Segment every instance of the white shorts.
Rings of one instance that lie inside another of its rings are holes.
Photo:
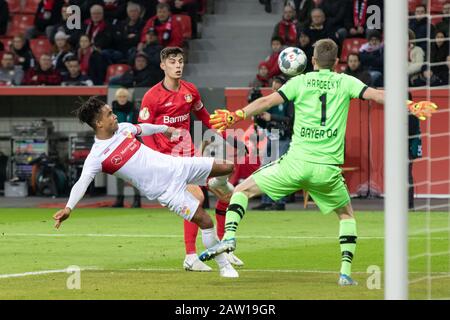
[[[202,185],[206,185],[208,176],[209,176],[214,162],[214,158],[206,157],[184,157],[179,159],[181,160],[182,168],[174,180],[167,189],[158,199],[162,206],[166,206],[184,219],[190,221],[196,212],[199,205],[199,200],[197,199],[189,192],[186,189],[188,184]]]

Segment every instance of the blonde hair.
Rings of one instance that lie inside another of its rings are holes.
[[[314,45],[314,53],[313,55],[317,63],[320,68],[328,69],[332,69],[336,61],[338,52],[338,48],[336,44],[333,40],[329,39],[322,39],[317,41]]]
[[[130,95],[129,91],[125,88],[120,88],[115,92],[115,96],[116,100],[119,96],[123,95],[127,95],[127,99],[128,97],[129,99]]]

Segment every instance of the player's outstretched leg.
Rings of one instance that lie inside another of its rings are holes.
[[[244,216],[248,205],[248,199],[260,194],[262,193],[251,176],[244,181],[244,182],[237,186],[231,198],[229,206],[226,213],[225,230],[225,234],[223,240],[216,245],[200,254],[199,259],[203,261],[209,260],[225,252],[233,252],[236,248],[236,241],[235,236],[239,223]]]
[[[203,208],[199,207],[193,217],[191,221],[195,223],[200,227],[202,234],[202,239],[204,244],[207,249],[211,248],[217,245],[219,242],[216,235],[211,217],[209,216]],[[214,257],[219,267],[220,272],[220,276],[228,278],[235,278],[240,277],[238,273],[228,261],[224,254],[219,254]]]
[[[198,228],[197,224],[184,220],[184,237],[186,254],[185,258],[183,262],[183,267],[186,271],[207,272],[212,271],[211,267],[200,261],[197,255],[196,246],[196,241],[198,232]],[[199,200],[199,206],[201,206],[204,200],[204,196],[203,193],[199,187],[195,185],[187,185],[187,191],[191,193],[195,198]]]
[[[339,239],[340,243],[341,255],[341,264],[340,275],[338,283],[341,286],[357,285],[357,282],[351,278],[351,272],[352,262],[356,249],[357,232],[356,225],[351,204],[349,204],[344,207],[337,209],[336,212],[340,220]]]

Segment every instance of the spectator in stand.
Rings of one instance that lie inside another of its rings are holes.
[[[122,86],[127,88],[136,87],[151,87],[163,79],[159,78],[156,78],[154,74],[152,74],[151,70],[148,65],[148,56],[143,52],[138,52],[136,55],[133,68],[125,72],[123,75],[111,78],[108,85],[115,86]]]
[[[422,72],[422,66],[424,65],[425,57],[425,53],[421,47],[417,46],[415,41],[416,37],[413,30],[409,29],[408,35],[409,37],[408,60],[408,75],[411,84],[419,77]]]
[[[345,23],[345,27],[347,31],[347,38],[355,37],[364,38],[367,36],[367,32],[375,28],[371,26],[367,26],[367,10],[370,6],[374,5],[380,8],[380,12],[382,16],[381,21],[380,30],[382,29],[383,17],[384,0],[350,0],[346,12]]]
[[[450,76],[450,55],[448,55],[446,60],[447,64],[446,65],[447,71],[446,73],[441,75],[442,78],[440,79],[442,80],[444,85],[446,85],[450,84],[449,80]]]
[[[78,61],[80,62],[81,73],[88,76],[93,81],[95,85],[103,85],[105,80],[106,72],[108,65],[105,61],[100,53],[96,47],[92,45],[87,35],[81,35],[79,42],[79,48],[77,54]]]
[[[55,40],[54,38],[57,32],[61,31],[70,37],[67,40],[69,44],[70,44],[72,48],[76,48],[78,44],[79,38],[81,34],[81,30],[74,29],[70,29],[67,25],[67,21],[68,17],[67,10],[69,4],[65,3],[64,4],[61,9],[61,17],[60,22],[54,25],[49,27],[49,40],[53,45],[55,44]]]
[[[441,31],[437,31],[436,34],[434,43],[431,43],[431,50],[430,57],[431,63],[445,63],[450,53],[449,41],[445,40],[446,34]],[[447,68],[446,64],[438,65],[430,67],[434,74],[442,80],[446,80]]]
[[[347,58],[347,67],[344,72],[344,73],[352,76],[360,80],[367,85],[370,86],[372,85],[372,79],[368,71],[362,66],[360,61],[359,54],[357,53],[350,53]]]
[[[272,12],[272,9],[271,0],[259,0],[259,3],[264,5],[265,12],[270,13]]]
[[[194,39],[198,37],[198,19],[199,21],[198,13],[200,5],[199,4],[199,0],[162,0],[170,5],[171,11],[174,14],[183,14],[187,13],[191,18],[192,32],[192,36]]]
[[[268,74],[270,78],[281,74],[281,70],[279,69],[278,60],[279,55],[283,48],[283,43],[281,38],[277,36],[276,36],[271,39],[271,45],[272,53],[265,60],[269,70]]]
[[[323,10],[326,20],[327,28],[335,33],[335,38],[340,45],[347,36],[346,23],[347,12],[351,11],[351,5],[350,0],[338,0],[340,1],[332,0],[322,0],[318,7]]]
[[[258,74],[257,74],[255,79],[251,82],[249,86],[253,88],[268,87],[272,86],[271,85],[271,79],[269,76],[269,69],[267,63],[264,61],[259,63],[258,68]]]
[[[68,69],[68,73],[62,76],[62,81],[61,85],[66,86],[93,86],[94,84],[92,80],[87,76],[82,74],[81,71],[79,62],[75,55],[71,55],[66,57],[65,62],[66,68]]]
[[[434,38],[435,36],[435,28],[430,22],[429,18],[427,17],[426,6],[424,5],[418,5],[415,9],[415,19],[412,19],[409,23],[409,27],[414,33],[416,39],[425,39],[421,41],[420,40],[416,42],[416,46],[420,47],[424,52],[426,56],[427,50],[427,40],[429,37]]]
[[[410,85],[411,87],[428,86],[439,86],[443,85],[443,81],[435,74],[429,68],[426,64],[424,64],[421,69],[421,73],[411,81]]]
[[[11,44],[10,51],[14,54],[15,60],[15,64],[21,65],[25,73],[29,68],[35,67],[35,60],[32,52],[29,45],[29,42],[22,33],[14,37]]]
[[[14,64],[14,57],[13,53],[9,52],[5,52],[1,60],[0,75],[0,86],[6,86],[19,85],[21,84],[24,73],[21,67]]]
[[[307,57],[307,62],[308,62],[306,67],[304,73],[308,72],[313,71],[312,58],[314,49],[311,43],[311,41],[308,34],[304,31],[300,31],[299,38],[299,42],[297,46],[299,48],[303,50]]]
[[[69,73],[63,60],[69,55],[72,55],[71,48],[70,44],[67,41],[69,37],[62,31],[58,31],[55,36],[55,43],[53,51],[52,60],[53,67],[62,75]]]
[[[293,131],[294,105],[292,101],[289,101],[275,106],[260,114],[255,116],[255,123],[261,128],[263,128],[267,137],[267,144],[266,149],[263,155],[262,165],[266,165],[278,159],[288,151]],[[275,202],[266,195],[262,195],[260,205],[251,208],[255,210],[285,210],[285,205],[287,200],[287,196]],[[272,82],[272,89],[274,92],[281,88],[284,83],[286,83],[286,78],[283,76],[276,76]]]
[[[90,9],[90,18],[85,21],[82,29],[82,33],[88,36],[91,43],[95,43],[96,47],[100,50],[108,49],[112,47],[112,33],[110,32],[111,28],[104,19],[104,10],[102,6],[95,4]]]
[[[34,68],[30,68],[25,74],[22,84],[25,85],[61,85],[61,75],[53,68],[50,54],[43,54],[39,59],[39,64]]]
[[[119,123],[126,122],[134,124],[137,124],[138,112],[133,104],[130,100],[130,94],[128,90],[123,88],[119,88],[115,93],[115,99],[112,103],[113,113],[117,116],[117,120]],[[120,208],[124,207],[124,191],[125,183],[123,179],[117,178],[116,180],[117,190],[116,202],[111,206],[115,208]],[[139,190],[135,187],[132,186],[134,193],[134,200],[132,206],[134,208],[141,208],[141,196]]]
[[[91,4],[97,4],[101,5],[104,9],[104,13],[105,19],[109,25],[115,25],[118,21],[122,21],[126,18],[127,14],[126,10],[127,6],[127,0],[93,0]]]
[[[362,45],[359,51],[359,55],[361,63],[368,70],[372,80],[372,86],[377,87],[383,87],[383,76],[384,54],[384,46],[381,40],[381,33],[377,30],[370,30],[367,35],[368,42]]]
[[[448,17],[443,17],[442,21],[437,24],[436,25],[435,27],[436,31],[440,31],[443,32],[448,35],[450,30],[450,16],[446,16]],[[443,5],[442,15],[450,15],[450,2],[448,2]]]
[[[290,1],[286,1],[286,4],[291,6],[295,9],[298,22],[299,29],[303,29],[307,27],[311,22],[310,18],[311,14],[311,12],[316,6],[313,0],[288,0]]]
[[[156,15],[156,9],[157,5],[159,2],[159,0],[133,0],[133,2],[140,4],[142,9],[143,9],[143,15],[142,17],[144,21],[146,21],[152,17]]]
[[[0,0],[0,36],[5,35],[7,31],[7,29],[9,18],[9,8],[8,4],[6,0]]]
[[[160,81],[164,78],[164,73],[160,66],[160,54],[163,48],[159,43],[159,41],[154,29],[150,28],[147,33],[146,37],[146,41],[142,50],[147,56],[148,63],[148,67],[150,70],[153,78],[155,79],[156,83]],[[136,53],[132,52],[130,55],[132,58],[130,65],[132,64],[135,58]]]
[[[142,10],[140,5],[133,2],[129,2],[126,9],[127,11],[127,16],[126,20],[119,22],[115,29],[114,36],[113,34],[115,46],[122,54],[125,57],[129,56],[130,52],[130,49],[134,49],[134,52],[139,43],[142,30],[144,26],[144,22],[141,17]]]
[[[306,27],[305,31],[308,35],[313,46],[316,41],[322,39],[330,38],[335,39],[332,30],[327,26],[326,21],[326,17],[322,9],[316,8],[311,11],[311,21],[310,25]]]
[[[35,38],[40,35],[45,35],[48,39],[50,36],[53,28],[52,26],[60,22],[61,16],[61,8],[64,2],[63,0],[41,0],[38,5],[37,10],[35,14],[34,26],[30,28],[26,31],[26,38],[29,39]]]
[[[272,36],[272,38],[277,36],[281,38],[284,44],[288,46],[295,46],[297,41],[298,33],[298,27],[296,17],[295,9],[289,5],[285,5],[283,12],[282,20],[276,24]]]
[[[145,25],[142,32],[140,41],[141,41],[138,47],[138,51],[141,51],[144,44],[147,32],[151,28],[153,28],[158,36],[159,42],[163,47],[183,47],[183,41],[182,30],[181,26],[178,21],[172,17],[169,4],[164,3],[159,3],[157,6],[157,11],[156,15],[148,20]]]

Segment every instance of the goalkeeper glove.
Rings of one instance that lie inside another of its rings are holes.
[[[423,101],[415,102],[408,100],[407,102],[407,106],[410,112],[419,119],[423,121],[430,117],[431,117],[432,113],[435,112],[438,107],[437,105],[430,101]]]
[[[245,112],[241,109],[231,112],[225,109],[217,109],[214,113],[210,115],[210,123],[211,127],[219,131],[219,132],[223,131],[231,126],[235,123],[244,119],[246,116]]]

